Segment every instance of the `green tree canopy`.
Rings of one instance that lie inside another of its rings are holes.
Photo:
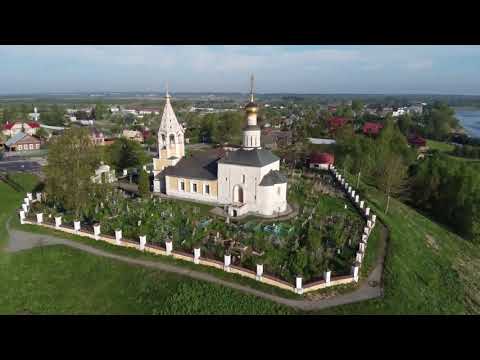
[[[108,149],[108,162],[114,166],[116,170],[120,171],[126,168],[134,167],[139,168],[148,162],[149,158],[140,144],[134,140],[130,140],[124,137],[120,137]]]

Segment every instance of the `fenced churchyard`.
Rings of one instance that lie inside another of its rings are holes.
[[[208,266],[212,266],[299,293],[307,292],[334,285],[358,281],[359,270],[364,257],[369,236],[374,228],[376,217],[340,174],[334,168],[317,176],[296,178],[289,187],[288,200],[298,208],[298,216],[282,222],[268,222],[250,217],[243,222],[233,222],[212,216],[209,206],[169,199],[153,198],[147,199],[126,197],[118,190],[111,189],[104,202],[92,203],[91,210],[79,218],[64,209],[61,204],[54,203],[46,193],[28,194],[20,211],[21,223],[36,224],[129,247],[162,255],[167,255]]]

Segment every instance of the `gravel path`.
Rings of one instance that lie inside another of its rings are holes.
[[[311,299],[299,300],[289,299],[274,295],[229,281],[223,280],[205,272],[193,270],[179,266],[171,265],[154,261],[142,260],[115,254],[84,244],[69,240],[49,235],[44,235],[26,232],[18,230],[10,229],[8,220],[7,229],[10,235],[10,240],[6,250],[9,252],[14,252],[29,249],[40,246],[59,245],[57,244],[68,246],[91,254],[121,261],[134,265],[138,265],[178,274],[205,281],[221,285],[276,302],[280,304],[289,306],[306,311],[324,309],[329,307],[352,303],[379,297],[383,296],[383,284],[382,279],[384,260],[386,252],[386,244],[388,236],[388,230],[382,226],[381,249],[375,268],[370,274],[367,280],[362,282],[359,288],[349,293],[332,297],[327,299],[309,300]]]

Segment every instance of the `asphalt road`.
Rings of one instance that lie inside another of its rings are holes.
[[[42,167],[38,162],[32,161],[0,161],[0,172],[21,172],[36,173],[40,172]]]

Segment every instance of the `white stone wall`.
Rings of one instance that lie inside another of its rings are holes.
[[[264,215],[273,215],[279,208],[282,213],[287,209],[286,193],[287,189],[287,184],[276,185],[269,187],[258,186],[263,177],[272,170],[279,170],[280,162],[278,161],[263,167],[253,167],[229,164],[218,164],[218,200],[220,204],[231,204],[233,201],[233,195],[234,187],[238,185],[243,188],[244,203],[246,203],[249,212],[257,212]],[[280,196],[277,192],[280,187]],[[245,184],[243,181],[243,176],[245,176]]]

